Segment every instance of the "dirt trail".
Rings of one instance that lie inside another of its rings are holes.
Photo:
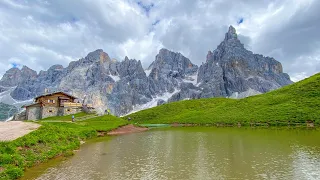
[[[127,134],[131,133],[140,132],[147,131],[148,129],[149,128],[142,127],[138,127],[131,124],[129,125],[123,126],[114,130],[111,131],[106,134],[111,135],[116,135]]]
[[[27,134],[39,128],[40,126],[39,124],[28,122],[14,121],[10,121],[8,122],[0,122],[0,141],[9,141],[14,140]]]

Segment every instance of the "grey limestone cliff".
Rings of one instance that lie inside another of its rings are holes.
[[[192,63],[190,60],[179,53],[172,52],[166,49],[161,49],[156,57],[154,62],[149,66],[148,70],[151,71],[149,76],[150,84],[151,88],[155,94],[159,93],[170,92],[174,92],[176,88],[180,89],[180,86],[184,79],[188,78],[191,76],[197,74],[198,66]]]
[[[15,67],[10,69],[7,71],[5,73],[0,81],[0,85],[6,87],[11,87],[16,86],[22,82],[27,80],[36,78],[37,74],[37,72],[27,67],[28,66],[23,66],[21,70],[20,69]]]
[[[16,68],[8,70],[0,81],[0,93],[6,90],[7,87],[14,87],[10,95],[16,100],[27,100],[39,95],[43,94],[45,88],[51,91],[63,91],[74,95],[81,101],[85,103],[92,103],[101,112],[108,108],[113,114],[120,115],[173,101],[188,99],[192,99],[214,97],[226,97],[241,98],[270,91],[286,85],[292,83],[288,75],[283,72],[281,64],[273,58],[251,53],[253,52],[246,50],[237,37],[236,31],[231,25],[223,41],[218,45],[217,49],[207,54],[206,62],[199,67],[194,64],[180,53],[170,51],[166,49],[161,49],[149,67],[144,71],[140,61],[126,57],[121,61],[111,59],[107,53],[100,49],[89,53],[86,57],[72,62],[66,67],[59,65],[53,65],[46,71],[40,71],[39,74],[25,66],[20,70]]]
[[[273,58],[263,56],[258,54],[254,54],[250,51],[246,50],[237,37],[236,31],[231,25],[225,36],[225,38],[213,52],[209,51],[206,61],[203,65],[200,66],[198,76],[199,87],[203,88],[203,92],[200,97],[225,96],[231,96],[235,93],[239,93],[253,90],[258,93],[264,93],[292,83],[287,73],[283,73],[282,64]]]

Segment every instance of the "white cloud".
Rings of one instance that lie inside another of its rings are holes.
[[[154,33],[149,33],[149,34],[145,36],[140,39],[130,39],[123,43],[119,45],[116,52],[120,57],[124,57],[126,56],[140,60],[145,60],[141,63],[145,63],[144,66],[147,67],[151,61],[155,60],[155,55],[157,54],[158,50],[162,48],[163,46],[158,40],[154,39]]]
[[[289,69],[291,73],[291,77],[293,81],[299,81],[305,78],[315,74],[319,72],[320,70],[320,51],[319,51],[315,53],[315,54],[307,56],[300,56],[293,60],[293,62],[286,68]]]

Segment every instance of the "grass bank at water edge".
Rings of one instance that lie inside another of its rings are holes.
[[[304,126],[308,122],[315,125],[320,125],[320,74],[316,74],[316,75],[291,85],[264,94],[241,99],[215,98],[192,100],[188,100],[170,103],[162,105],[149,109],[144,110],[124,117],[125,120],[129,118],[133,121],[142,124],[170,124],[174,123],[206,125],[208,124],[215,125],[237,126],[239,124],[249,126],[253,124],[257,125],[278,126],[303,124]]]
[[[0,180],[16,179],[22,176],[25,169],[29,167],[34,166],[40,163],[48,161],[48,160],[58,156],[68,156],[73,155],[73,150],[80,148],[80,142],[90,138],[97,137],[98,132],[106,132],[116,128],[127,124],[127,121],[113,116],[102,116],[93,118],[78,122],[72,123],[70,121],[71,118],[67,116],[63,117],[56,117],[48,119],[44,122],[38,121],[42,125],[39,129],[13,141],[7,142],[0,142]],[[49,122],[47,120],[58,121],[68,121],[70,122]],[[76,115],[76,117],[85,116],[82,112],[81,114]]]

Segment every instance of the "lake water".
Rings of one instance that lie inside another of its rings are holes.
[[[288,130],[237,128],[189,127],[180,127],[178,128],[170,128],[156,129],[146,132],[112,137],[84,144],[74,156],[64,161],[56,162],[44,168],[42,166],[28,170],[24,179],[57,179],[61,180],[110,179],[120,180],[125,179],[159,179],[163,180],[170,179],[197,179],[201,180],[214,179],[320,179],[320,130]]]

